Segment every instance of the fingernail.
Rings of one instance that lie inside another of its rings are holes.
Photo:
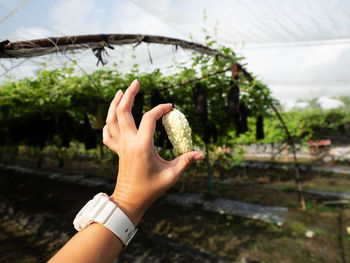
[[[203,159],[203,155],[202,154],[198,154],[194,156],[194,160],[196,161],[201,160]]]
[[[123,92],[119,89],[116,94],[115,97],[117,97]]]
[[[134,79],[132,83],[130,84],[133,85],[135,83],[139,83],[137,79]]]

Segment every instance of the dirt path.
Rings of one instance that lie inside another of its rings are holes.
[[[120,256],[117,262],[256,262],[286,263],[309,262],[343,263],[342,258],[350,260],[350,236],[346,234],[346,227],[350,225],[350,210],[345,207],[340,217],[339,210],[318,205],[317,200],[309,201],[310,208],[306,211],[290,209],[286,215],[286,222],[281,226],[243,217],[208,212],[195,205],[191,208],[169,205],[164,197],[153,205],[144,216],[139,225],[139,232],[128,248]],[[29,173],[23,174],[2,169],[0,164],[0,262],[43,262],[62,246],[75,232],[72,225],[72,219],[85,202],[99,192],[103,191],[109,193],[113,187],[113,181],[109,184],[101,184],[98,178],[47,173],[41,171],[34,176]],[[259,204],[265,201],[264,205],[275,204],[264,198],[265,194],[278,201],[291,199],[295,194],[274,191],[270,192],[256,191],[256,187],[225,185],[227,192],[231,192],[246,200],[248,195]],[[205,188],[205,180],[188,176],[176,186],[181,188],[182,183],[186,183],[185,188],[192,192]],[[312,239],[304,235],[310,229],[316,234]],[[241,259],[249,257],[250,261]],[[175,186],[173,193],[178,191]],[[287,199],[281,199],[281,194]]]
[[[100,191],[109,192],[103,186],[97,187],[86,187],[37,176],[25,175],[10,171],[0,170],[0,226],[0,262],[44,262],[75,233],[71,222],[77,212],[87,200]],[[131,244],[120,256],[117,262],[230,262],[211,253],[195,248],[189,248],[184,244],[168,238],[143,232],[141,223],[139,232]],[[161,201],[152,207],[152,211],[171,209],[173,213],[174,207],[167,207]],[[146,218],[153,217],[149,213]]]

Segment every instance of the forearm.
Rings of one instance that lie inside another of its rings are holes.
[[[66,244],[64,247],[59,250],[49,262],[51,263],[60,262],[112,262],[116,259],[123,245],[122,241],[112,232],[109,229],[98,223],[93,223],[73,236]],[[144,213],[139,210],[134,208],[120,202],[112,195],[110,198],[128,217],[132,222],[134,226],[136,226]]]
[[[122,243],[120,239],[113,233],[109,230],[103,226],[97,223],[93,223],[73,236],[65,245],[64,247],[60,249],[54,257],[49,261],[51,263],[60,262],[73,262],[77,263],[82,262],[86,263],[91,262],[102,262],[100,263],[109,262],[113,262],[118,255],[122,247]]]
[[[119,167],[117,183],[113,195],[109,198],[123,213],[118,210],[112,210],[109,202],[104,194],[97,194],[95,200],[98,204],[91,202],[87,207],[87,214],[91,213],[98,214],[97,209],[103,209],[108,203],[110,216],[100,221],[108,227],[109,220],[114,219],[113,215],[121,216],[123,224],[118,226],[127,226],[117,233],[126,244],[134,233],[134,226],[136,227],[147,208],[178,180],[179,176],[190,164],[203,158],[201,153],[193,151],[187,152],[170,161],[163,160],[157,152],[154,146],[154,134],[156,126],[156,121],[172,109],[172,104],[161,104],[144,114],[137,130],[131,111],[134,99],[139,89],[139,83],[135,79],[125,93],[118,91],[110,105],[103,133],[103,143],[119,155]],[[100,224],[94,223],[78,233],[49,261],[52,262],[113,262],[118,255],[123,245],[122,241],[112,231]],[[79,217],[77,218],[77,228],[80,229]],[[120,221],[110,221],[116,223]]]

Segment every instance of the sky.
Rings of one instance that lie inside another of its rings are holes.
[[[326,108],[340,105],[337,101],[331,98],[342,96],[350,96],[350,76],[348,72],[350,67],[350,1],[346,0],[185,0],[51,0],[44,1],[35,0],[0,0],[0,40],[8,39],[14,41],[53,36],[106,33],[134,33],[159,35],[190,40],[190,35],[195,42],[204,43],[204,31],[216,38],[219,44],[232,47],[238,55],[245,57],[243,63],[247,64],[246,68],[270,87],[274,96],[290,107],[299,99],[319,98],[319,102]],[[186,59],[187,53],[183,51],[175,54],[170,47],[158,46],[150,46],[153,62],[153,66],[149,61],[145,47],[140,47],[134,52],[136,59],[131,58],[132,51],[131,47],[118,48],[111,53],[110,64],[119,61],[123,55],[124,64],[120,70],[128,71],[135,62],[146,70],[156,67],[165,67],[170,65],[174,59]],[[30,75],[38,67],[38,63],[49,59],[44,57],[24,61],[16,60],[0,62],[9,69],[18,63],[22,63],[19,67],[12,70],[11,74],[18,76]],[[77,53],[78,60],[82,67],[89,71],[97,69],[91,51]],[[52,67],[61,66],[67,59],[55,55],[49,62]],[[11,15],[4,19],[10,12],[18,6],[20,7]]]

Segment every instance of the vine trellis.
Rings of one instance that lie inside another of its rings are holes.
[[[195,51],[200,53],[222,58],[227,59],[231,59],[227,55],[217,50],[204,45],[189,41],[168,37],[151,35],[131,34],[96,34],[94,35],[82,35],[55,37],[13,42],[7,40],[0,42],[0,59],[7,59],[30,58],[58,52],[62,53],[69,51],[83,49],[92,49],[100,64],[105,64],[104,55],[107,52],[105,48],[113,49],[113,45],[130,45],[134,44],[134,48],[142,43],[168,45],[173,45],[177,49],[178,47]],[[269,105],[275,113],[280,121],[287,135],[289,143],[292,147],[295,167],[295,181],[297,185],[297,189],[300,205],[303,210],[305,209],[305,202],[303,196],[298,162],[296,154],[294,141],[289,131],[277,109],[271,102]],[[175,85],[178,86],[183,86],[193,82],[196,82],[204,78],[209,78],[212,76],[230,71],[232,71],[232,78],[239,79],[242,75],[250,82],[254,81],[254,77],[240,64],[232,61],[231,68],[221,70]],[[208,165],[208,189],[210,192],[210,170]],[[83,71],[84,74],[88,75],[87,73]],[[171,88],[176,86],[169,86]]]

